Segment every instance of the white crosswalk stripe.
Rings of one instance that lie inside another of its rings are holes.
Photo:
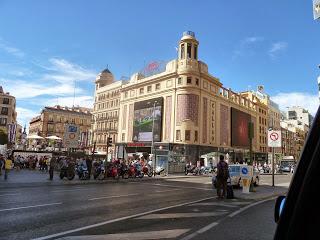
[[[142,232],[126,233],[111,234],[101,235],[95,235],[75,236],[70,236],[57,239],[60,240],[146,240],[167,239],[175,239],[189,231],[191,229],[170,229],[172,230],[151,231]]]

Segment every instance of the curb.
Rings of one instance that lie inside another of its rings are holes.
[[[7,183],[6,185],[0,186],[0,190],[5,189],[19,188],[38,187],[60,186],[70,186],[81,185],[102,184],[111,184],[120,183],[137,182],[154,181],[165,180],[162,178],[144,178],[140,179],[138,178],[136,179],[129,179],[121,180],[123,179],[115,180],[96,180],[90,181],[86,180],[74,182],[65,180],[61,180],[61,182],[50,182],[47,178],[44,182],[24,183]]]

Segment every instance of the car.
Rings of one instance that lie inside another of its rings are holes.
[[[276,201],[274,212],[274,220],[276,221],[277,225],[276,231],[274,237],[275,240],[284,240],[288,239],[292,240],[305,239],[319,239],[320,213],[319,198],[318,198],[320,182],[319,174],[320,168],[320,139],[319,135],[320,129],[320,109],[319,107],[309,132],[299,160],[286,196],[279,196]]]

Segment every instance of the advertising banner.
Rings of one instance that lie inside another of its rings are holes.
[[[153,130],[153,141],[157,142],[161,142],[162,123],[163,107],[163,98],[158,98],[134,103],[134,116],[133,133],[133,137],[132,141],[137,142],[141,142],[146,141],[144,142],[152,141],[152,128]]]
[[[80,130],[78,126],[73,124],[66,124],[65,127],[64,142],[64,146],[67,148],[78,148],[79,146],[79,140]]]
[[[9,143],[13,143],[15,142],[16,134],[16,129],[17,125],[15,124],[8,124],[8,141]]]
[[[244,112],[238,110],[234,108],[231,108],[231,145],[235,147],[240,147],[249,148],[249,143],[250,145],[249,138],[249,123],[251,123],[251,116],[248,114]],[[255,126],[251,127],[254,128],[254,127]]]

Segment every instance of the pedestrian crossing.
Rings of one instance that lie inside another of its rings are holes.
[[[151,213],[142,216],[138,216],[121,222],[109,224],[99,227],[88,232],[81,232],[81,234],[73,233],[76,236],[66,236],[58,239],[63,240],[134,240],[147,240],[170,239],[179,239],[183,240],[196,239],[195,237],[217,226],[220,220],[237,211],[246,205],[249,205],[253,201],[246,201],[238,199],[228,200],[221,200],[211,199],[200,202],[174,208]]]

